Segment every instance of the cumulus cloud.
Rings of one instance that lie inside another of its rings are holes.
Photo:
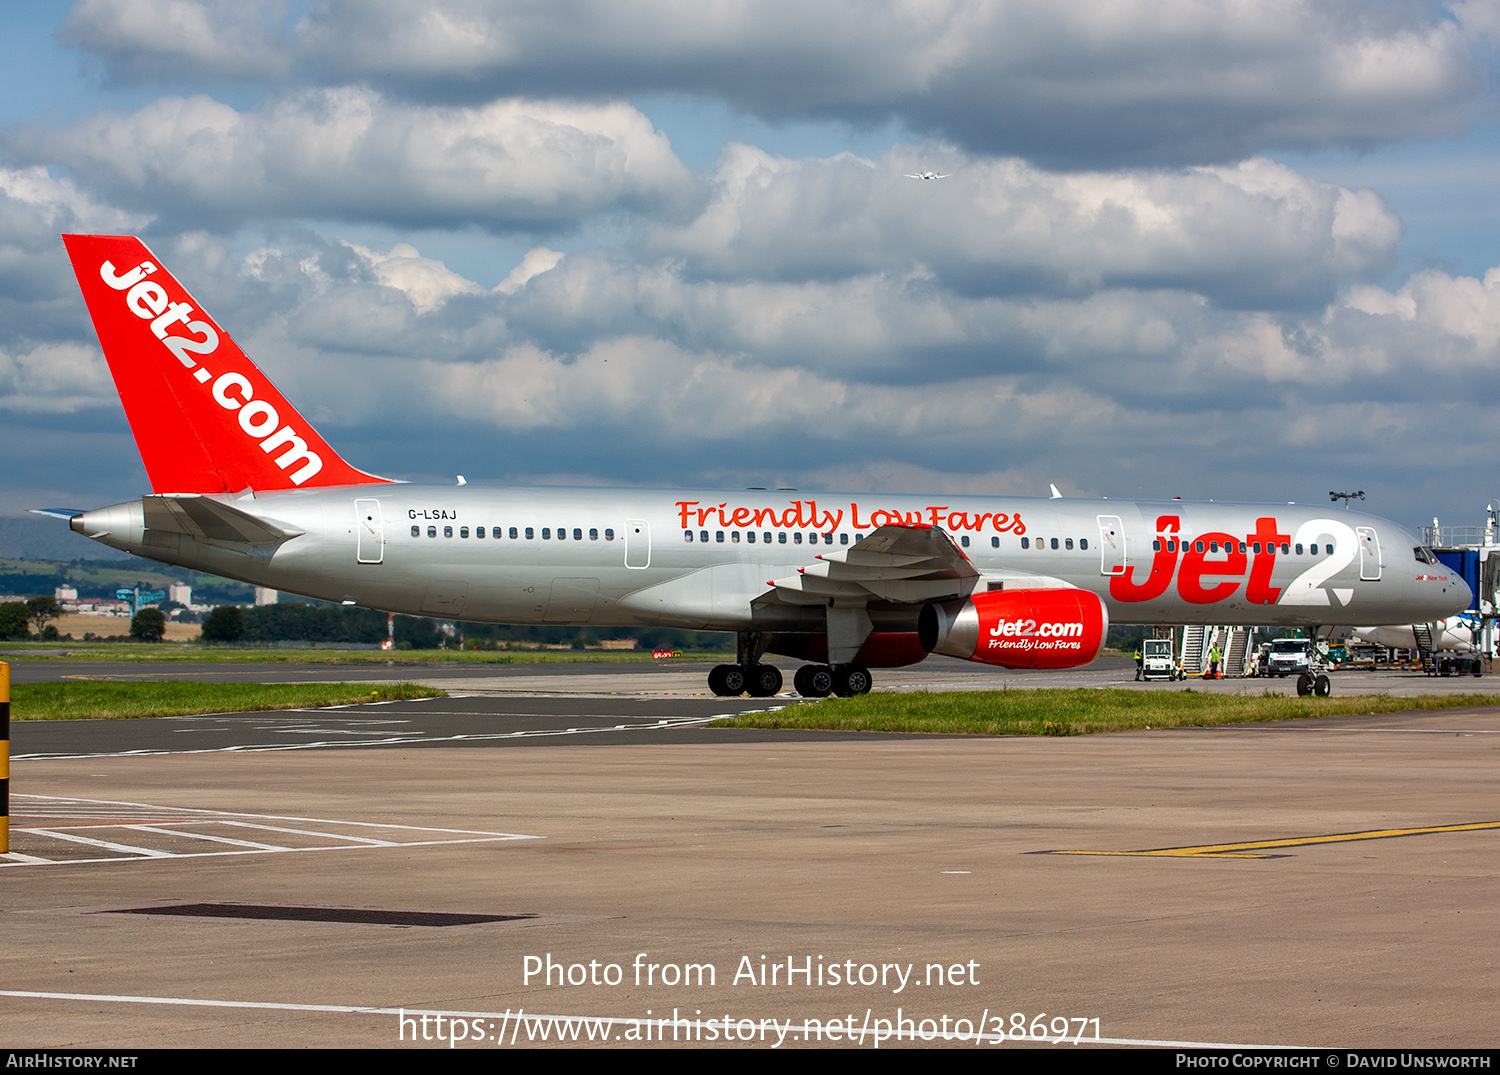
[[[278,72],[286,57],[302,78],[375,84],[428,100],[475,102],[516,94],[608,97],[647,92],[710,96],[765,117],[839,119],[861,124],[895,121],[975,150],[1079,167],[1132,163],[1211,163],[1238,160],[1269,147],[1367,146],[1454,130],[1482,87],[1473,45],[1494,23],[1485,4],[1460,4],[1458,20],[1435,6],[1331,4],[1286,0],[1247,5],[1230,0],[1131,0],[1106,4],[1059,4],[1046,0],[961,0],[937,5],[891,0],[745,0],[707,5],[691,0],[573,0],[547,5],[501,5],[465,0],[324,0],[283,32],[274,16],[281,4],[240,5],[199,0],[147,5],[140,0],[81,0],[67,24],[65,40],[100,55],[117,77],[175,80],[190,72],[205,80],[248,71]]]
[[[276,25],[287,9],[284,2],[245,3],[240,0],[78,0],[57,35],[64,43],[90,51],[105,61],[114,77],[125,82],[146,79],[173,81],[187,73],[213,73],[218,77],[261,77],[285,74],[288,65],[285,55],[278,48]]]
[[[647,118],[624,103],[596,105],[505,98],[475,108],[414,106],[390,100],[369,89],[345,88],[302,92],[245,113],[205,96],[163,98],[130,115],[98,115],[61,128],[12,136],[12,151],[65,165],[81,180],[123,202],[152,207],[181,225],[229,227],[251,217],[299,217],[374,220],[407,226],[479,225],[497,231],[573,226],[586,215],[621,207],[665,209],[691,196],[691,176]]]
[[[24,353],[11,353],[0,349],[0,410],[39,413],[70,413],[89,408],[114,405],[117,398],[107,366],[98,348],[70,343],[40,345]]]
[[[879,165],[848,154],[825,160],[781,159],[749,146],[730,145],[711,178],[714,193],[705,211],[685,226],[659,226],[648,234],[647,248],[682,259],[698,275],[747,279],[835,278],[873,272],[930,271],[941,286],[967,294],[1054,293],[1083,294],[1110,287],[1191,289],[1232,307],[1302,305],[1329,301],[1340,282],[1386,268],[1393,257],[1402,227],[1376,194],[1317,183],[1262,157],[1230,166],[1062,173],[1041,170],[1014,158],[969,158],[950,150],[899,146]],[[924,182],[907,179],[920,160],[941,156],[948,179]]]

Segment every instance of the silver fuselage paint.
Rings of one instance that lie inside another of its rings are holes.
[[[982,575],[960,590],[1070,584],[1100,594],[1114,623],[1208,623],[1290,627],[1341,624],[1405,624],[1442,619],[1468,606],[1468,587],[1445,567],[1419,561],[1415,536],[1388,520],[1349,511],[1289,505],[753,491],[457,486],[397,484],[211,497],[296,535],[270,546],[243,546],[145,530],[139,501],[85,513],[74,527],[116,548],[157,560],[310,597],[402,613],[514,624],[652,625],[711,630],[822,630],[822,608],[787,605],[770,598],[770,580],[786,577],[884,523],[937,525],[946,530]],[[1150,600],[1121,600],[1111,594],[1111,574],[1132,567],[1138,582],[1150,572],[1163,517],[1175,520],[1174,541],[1215,533],[1253,541],[1259,520],[1269,519],[1294,543],[1338,550],[1332,555],[1277,555],[1267,581],[1282,592],[1274,604],[1247,599],[1249,570],[1201,579],[1232,590],[1209,602],[1186,598],[1176,579]]]

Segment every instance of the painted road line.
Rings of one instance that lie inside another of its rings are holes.
[[[1254,853],[1259,851],[1337,843],[1445,833],[1500,829],[1500,821],[1415,828],[1366,830],[1355,832],[1248,842],[1126,851],[1055,850],[1036,853],[1067,855],[1138,857],[1272,858],[1281,856]]]

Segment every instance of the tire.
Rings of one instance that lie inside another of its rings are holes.
[[[708,681],[709,688],[716,696],[733,697],[744,693],[746,685],[746,678],[743,670],[737,665],[726,665],[714,666],[709,674]]]
[[[1331,680],[1326,674],[1320,674],[1315,679],[1313,685],[1313,694],[1317,697],[1326,698],[1331,696]]]
[[[799,695],[810,698],[819,698],[828,696],[833,690],[833,670],[825,665],[810,665],[800,667],[794,677],[794,688]]]
[[[1482,664],[1480,658],[1476,658],[1472,660],[1471,669],[1471,675],[1475,678],[1480,678],[1482,675]]]
[[[868,693],[872,685],[872,681],[869,671],[861,666],[845,665],[834,669],[833,678],[833,692],[840,697],[849,697]]]
[[[752,697],[773,697],[781,690],[783,683],[782,673],[773,665],[756,665],[750,671],[746,679],[746,691]]]
[[[1297,678],[1296,689],[1299,697],[1305,697],[1310,695],[1313,691],[1313,678],[1305,672]]]

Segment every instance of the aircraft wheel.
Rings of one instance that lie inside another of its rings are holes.
[[[1304,673],[1298,676],[1296,686],[1298,697],[1305,697],[1311,694],[1313,690],[1313,678],[1308,674]]]
[[[1313,694],[1318,697],[1326,698],[1331,696],[1331,680],[1326,674],[1319,674],[1315,679],[1313,685]]]
[[[833,692],[840,697],[847,697],[868,693],[872,685],[872,680],[869,671],[861,666],[843,665],[833,670]]]
[[[715,695],[725,697],[737,696],[745,692],[746,678],[742,669],[737,665],[719,665],[712,669],[708,677],[708,686]]]
[[[757,665],[752,668],[747,678],[746,689],[751,697],[772,697],[780,691],[783,684],[782,672],[773,665]]]
[[[833,672],[830,667],[823,665],[804,665],[794,674],[794,687],[798,694],[804,697],[825,697],[833,692]]]
[[[1482,665],[1480,659],[1476,658],[1472,661],[1471,668],[1471,675],[1475,678],[1480,678],[1482,675]]]

